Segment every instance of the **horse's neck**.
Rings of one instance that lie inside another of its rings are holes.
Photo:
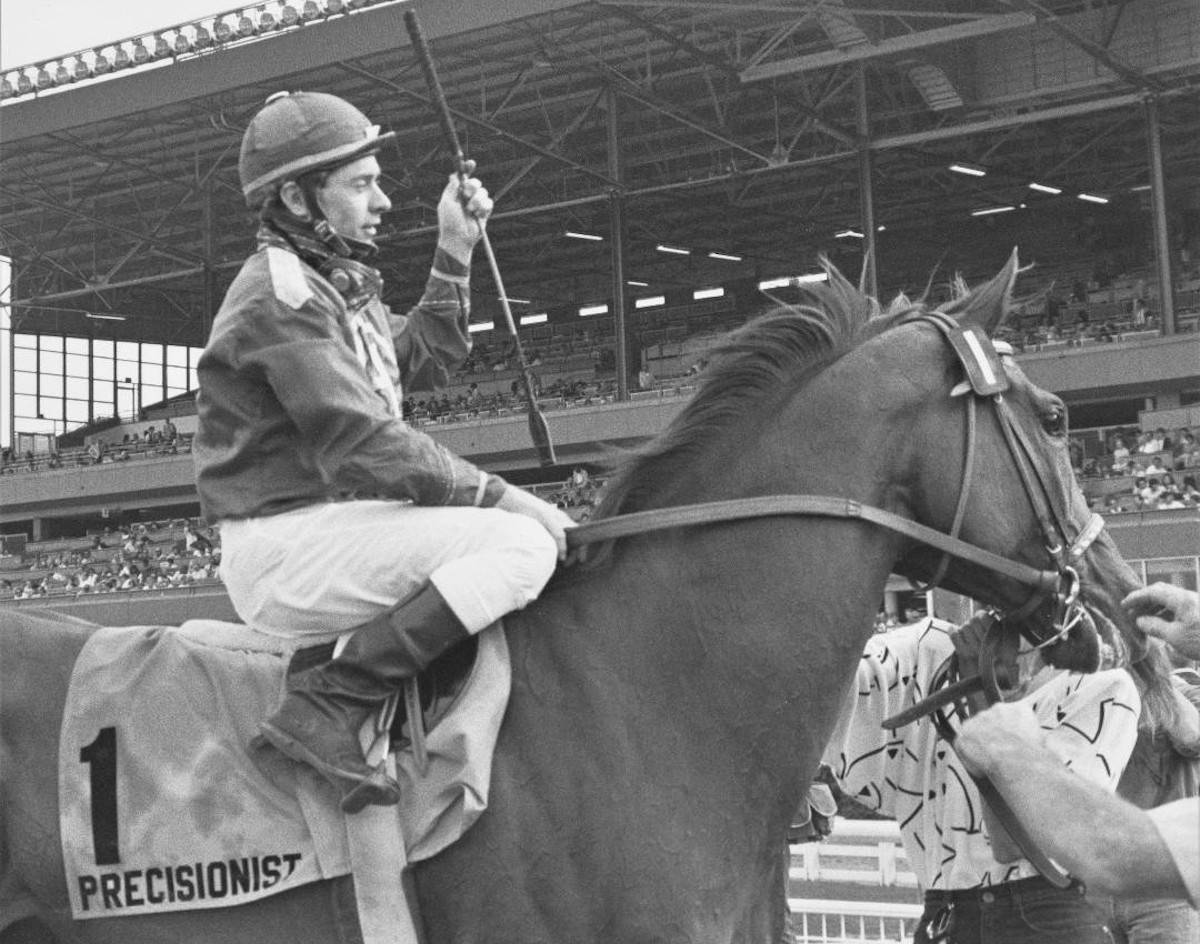
[[[734,740],[750,740],[770,749],[769,770],[745,771],[759,792],[767,782],[785,790],[811,775],[829,734],[882,593],[891,562],[890,543],[869,525],[792,519],[771,519],[754,523],[707,526],[629,542],[606,569],[552,590],[519,617],[517,669],[530,675],[519,683],[538,688],[542,672],[559,676],[554,685],[569,700],[577,688],[588,691],[589,711],[612,717],[615,724],[686,727],[682,736],[729,747]],[[649,766],[689,762],[668,752],[645,760]],[[756,800],[781,802],[765,795]]]

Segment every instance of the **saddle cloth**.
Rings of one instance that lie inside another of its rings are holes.
[[[456,840],[486,808],[493,750],[511,684],[507,643],[499,625],[480,633],[477,659],[456,701],[427,734],[428,771],[420,775],[409,750],[395,756],[395,772],[404,791],[400,807],[373,808],[348,818],[338,809],[336,792],[323,778],[299,764],[283,763],[267,780],[244,749],[283,696],[286,666],[298,642],[269,637],[236,624],[197,619],[178,627],[101,628],[90,637],[76,663],[64,712],[59,755],[59,792],[63,857],[75,920],[229,906],[252,901],[316,880],[349,874],[355,863],[378,862],[389,844],[398,849],[399,865],[429,857]],[[379,834],[379,823],[396,827],[403,840]],[[397,887],[394,872],[384,880]]]

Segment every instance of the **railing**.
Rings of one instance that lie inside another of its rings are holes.
[[[793,939],[800,944],[837,944],[868,941],[902,943],[910,941],[923,908],[917,902],[917,880],[906,859],[897,824],[889,820],[851,820],[837,818],[828,841],[791,845],[791,866],[789,870],[789,899]],[[891,889],[877,894],[881,900],[849,900],[859,894],[847,885],[861,887],[864,898],[872,894],[868,888]],[[827,890],[837,898],[811,897]]]
[[[913,904],[789,898],[788,903],[792,914],[791,925],[793,940],[800,944],[856,944],[868,941],[890,942],[901,944],[912,940],[919,918],[923,910],[921,905]]]
[[[917,888],[917,878],[907,864],[906,855],[899,839],[899,828],[893,821],[871,820],[851,820],[837,818],[828,841],[797,844],[791,847],[792,863],[789,877],[796,881],[846,882],[886,887]]]

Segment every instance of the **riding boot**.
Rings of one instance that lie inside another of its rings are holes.
[[[382,763],[374,769],[366,763],[360,741],[360,728],[388,697],[398,692],[403,681],[419,673],[438,655],[470,635],[431,582],[407,600],[355,630],[341,653],[328,663],[299,673],[289,681],[289,690],[281,707],[261,726],[261,734],[250,743],[253,753],[273,747],[288,757],[315,768],[340,790],[342,811],[355,814],[368,804],[395,805],[400,797],[398,782],[387,774]]]

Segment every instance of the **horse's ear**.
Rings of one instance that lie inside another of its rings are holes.
[[[1014,248],[1004,268],[988,282],[955,299],[942,308],[945,312],[954,316],[964,325],[974,325],[980,327],[989,335],[1003,322],[1012,304],[1012,294],[1019,268],[1017,248]]]

